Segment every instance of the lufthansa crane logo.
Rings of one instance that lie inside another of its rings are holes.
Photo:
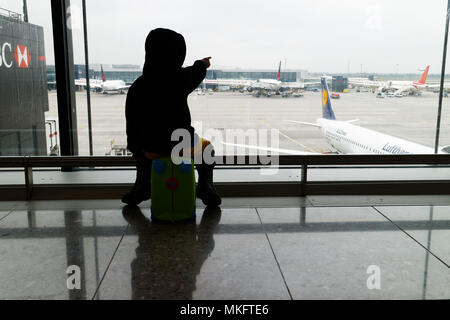
[[[328,101],[328,93],[325,89],[323,92],[322,102],[324,109],[327,105]]]
[[[19,68],[28,68],[30,64],[31,60],[31,57],[29,51],[27,47],[23,45],[18,45],[16,48],[14,56]]]

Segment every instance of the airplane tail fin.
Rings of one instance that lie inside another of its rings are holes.
[[[102,79],[104,83],[106,80],[105,74],[104,73],[103,66],[101,65]]]
[[[331,101],[328,87],[326,78],[322,76],[321,80],[322,90],[322,104],[323,118],[325,119],[332,120],[336,120],[336,117],[333,110],[331,105]]]
[[[429,67],[428,65],[424,72],[418,83],[420,84],[424,84],[422,85],[426,84],[427,79],[429,70],[430,69],[430,65]]]
[[[282,63],[280,60],[279,67],[277,75],[277,80],[280,81],[281,77],[281,67]]]

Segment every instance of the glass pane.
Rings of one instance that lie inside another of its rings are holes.
[[[93,85],[92,108],[94,139],[94,154],[126,154],[125,110],[126,88],[141,75],[145,58],[144,43],[149,31],[159,27],[170,28],[184,35],[187,45],[187,53],[184,66],[191,66],[197,59],[212,56],[212,64],[203,83],[188,98],[193,124],[199,134],[213,141],[219,154],[238,154],[270,151],[283,154],[319,153],[374,154],[434,153],[438,100],[437,87],[442,57],[442,45],[446,10],[444,2],[396,1],[363,2],[359,1],[280,1],[261,4],[257,1],[231,1],[219,4],[198,0],[195,5],[185,1],[153,1],[131,6],[120,0],[112,1],[101,0],[88,3],[88,14],[91,75]],[[81,19],[81,1],[72,1],[73,13],[79,27],[74,29],[76,76],[83,83],[84,53]],[[88,154],[86,92],[78,92],[77,107],[79,120],[80,154]],[[167,92],[179,80],[175,77],[148,90],[149,108],[153,97]],[[448,111],[444,104],[441,143],[441,147],[450,144]],[[167,108],[171,106],[152,106],[156,108]],[[322,80],[326,79],[328,92]],[[108,20],[121,23],[104,23]]]

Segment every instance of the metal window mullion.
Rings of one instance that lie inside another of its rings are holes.
[[[70,5],[70,0],[51,0],[53,29],[57,89],[58,107],[58,115],[59,123],[61,156],[78,156],[77,122],[74,78],[74,65],[73,52],[72,33],[68,24]]]

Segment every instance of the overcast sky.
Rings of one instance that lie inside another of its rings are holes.
[[[213,67],[220,68],[226,67],[276,69],[280,60],[290,69],[305,69],[311,72],[359,72],[362,64],[363,71],[372,73],[399,72],[404,73],[409,72],[416,73],[430,63],[432,73],[440,73],[446,6],[446,0],[338,0],[275,0],[229,0],[225,1],[207,0],[87,0],[89,32],[90,62],[109,64],[143,64],[145,39],[149,31],[158,27],[170,28],[185,35],[188,48],[187,64],[206,56],[213,56]],[[30,22],[43,26],[45,30],[47,62],[53,64],[53,54],[50,0],[28,0]],[[72,0],[75,56],[75,63],[84,63],[84,57],[81,18],[81,0]],[[22,12],[22,0],[0,0],[0,7]]]

